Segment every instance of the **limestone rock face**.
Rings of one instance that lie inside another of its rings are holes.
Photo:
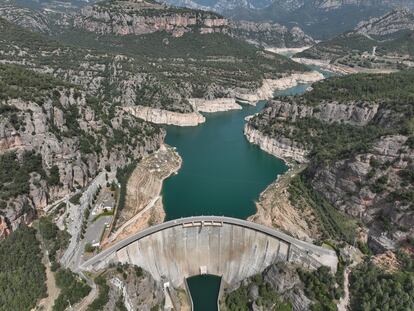
[[[324,77],[321,73],[314,71],[310,72],[292,74],[287,76],[279,79],[264,79],[261,87],[252,93],[248,91],[244,90],[236,90],[236,96],[239,100],[254,104],[255,103],[260,100],[265,100],[273,98],[273,95],[276,90],[281,90],[290,88],[303,83],[303,84],[316,82],[324,79]]]
[[[114,169],[124,166],[133,159],[138,159],[147,153],[158,149],[164,138],[164,132],[147,123],[142,122],[120,109],[115,111],[112,119],[104,121],[98,114],[104,114],[105,108],[101,107],[102,111],[96,110],[85,93],[73,88],[68,88],[61,90],[55,90],[52,97],[46,96],[41,103],[17,99],[11,99],[4,101],[0,104],[11,109],[11,113],[0,116],[0,156],[12,153],[21,161],[24,154],[30,151],[41,158],[41,167],[37,169],[45,174],[31,173],[29,179],[29,188],[26,193],[0,201],[4,207],[1,211],[13,230],[22,223],[29,223],[36,215],[36,210],[44,208],[49,204],[71,193],[78,188],[85,187],[97,174],[108,166]],[[129,131],[135,128],[143,133],[140,137],[128,137]],[[123,140],[113,141],[114,131],[125,136]],[[49,180],[53,168],[58,179],[53,182]],[[74,124],[78,126],[75,131]],[[23,125],[17,126],[16,122]]]
[[[195,111],[211,113],[216,112],[226,111],[233,110],[239,110],[243,108],[238,104],[236,102],[235,98],[226,98],[210,99],[212,100],[204,99],[194,98],[189,100],[190,102],[193,106]]]
[[[414,158],[414,151],[405,144],[407,137],[399,135],[385,137],[375,142],[369,153],[358,154],[350,159],[337,161],[328,166],[323,166],[314,171],[314,176],[312,180],[312,186],[321,193],[336,207],[349,214],[362,219],[367,223],[371,224],[371,234],[376,235],[384,231],[383,224],[378,218],[387,219],[392,223],[390,237],[395,240],[400,240],[414,233],[414,212],[409,210],[407,204],[397,196],[394,200],[387,199],[392,193],[406,188],[400,174],[401,170],[412,169],[411,162]],[[387,176],[387,185],[384,191],[377,193],[371,187],[380,176]],[[381,170],[376,170],[372,178],[369,174],[373,171],[372,164],[374,160],[381,164]]]
[[[133,35],[139,35],[151,33],[159,31],[165,31],[179,37],[185,33],[193,31],[193,27],[197,27],[200,33],[226,32],[228,20],[216,14],[212,13],[175,8],[171,8],[167,6],[148,2],[129,2],[119,1],[111,3],[110,7],[98,4],[94,6],[88,6],[82,9],[80,14],[75,17],[74,24],[75,27],[100,34]]]
[[[287,121],[294,122],[299,119],[303,118],[312,117],[327,123],[331,123],[336,122],[345,123],[357,126],[365,126],[375,118],[385,118],[389,112],[385,110],[378,113],[379,105],[367,105],[362,102],[347,103],[329,102],[322,102],[315,106],[310,106],[300,105],[300,104],[275,100],[270,102],[265,109],[264,113],[268,119],[275,119],[281,121]]]
[[[263,150],[279,158],[283,159],[287,159],[296,161],[300,163],[305,163],[309,161],[306,158],[308,151],[303,147],[287,138],[274,139],[267,136],[262,133],[248,124],[246,124],[244,129],[244,133],[249,142],[257,145]]]
[[[249,141],[258,145],[264,150],[282,159],[293,160],[301,163],[310,162],[306,174],[311,187],[324,197],[336,208],[360,220],[369,227],[371,240],[383,241],[377,237],[385,236],[396,243],[414,235],[414,215],[411,198],[414,185],[410,176],[413,169],[414,153],[410,131],[394,131],[406,122],[407,115],[402,112],[411,110],[402,104],[402,108],[393,109],[393,106],[380,100],[372,101],[350,100],[321,100],[313,102],[305,95],[299,99],[291,98],[270,101],[262,111],[248,120],[245,130],[245,135]],[[349,131],[374,131],[378,128],[389,134],[378,135],[365,145],[347,154],[337,154],[329,160],[329,149],[327,152],[327,159],[312,157],[312,152],[319,146],[303,139],[303,134],[319,135],[317,130],[325,125],[340,130],[339,124],[346,125]]]
[[[130,107],[125,107],[124,109],[136,117],[144,120],[150,122],[157,124],[165,124],[181,126],[195,126],[201,123],[205,123],[205,118],[200,114],[196,112],[190,113],[181,113],[164,110],[155,108],[140,106],[134,106]]]

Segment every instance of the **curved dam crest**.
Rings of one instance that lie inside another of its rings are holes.
[[[337,258],[335,252],[312,244],[295,239],[290,236],[276,230],[251,222],[227,217],[205,216],[197,216],[169,221],[146,229],[112,246],[86,262],[80,268],[84,270],[99,270],[112,263],[127,263],[137,265],[150,272],[154,279],[159,282],[168,281],[175,287],[182,287],[185,278],[202,274],[221,275],[225,285],[232,285],[260,272],[270,265],[277,262],[292,262],[300,264],[308,268],[317,268],[322,265],[328,266],[336,272]]]

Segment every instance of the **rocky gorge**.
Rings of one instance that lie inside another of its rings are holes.
[[[379,252],[389,248],[389,243],[381,244],[378,239],[378,235],[386,235],[397,244],[412,236],[412,215],[410,199],[404,194],[411,191],[406,175],[410,169],[413,158],[410,132],[404,128],[399,131],[391,131],[404,123],[411,110],[402,113],[395,107],[373,100],[338,100],[347,92],[343,88],[336,97],[326,94],[322,95],[325,89],[325,82],[314,84],[314,89],[302,96],[299,100],[288,98],[270,101],[263,111],[249,120],[245,128],[245,134],[248,140],[259,145],[262,149],[279,157],[308,165],[305,175],[311,187],[338,210],[361,220],[368,226],[371,246]],[[337,82],[345,88],[350,87],[354,77],[327,80],[326,84],[338,86]],[[336,139],[344,142],[337,146],[337,142],[326,143],[328,132],[335,133]],[[399,74],[376,76],[377,79],[388,79],[392,85]],[[388,97],[392,91],[388,88],[388,92],[381,97],[392,101],[392,97]],[[356,140],[356,145],[352,140],[365,135],[366,142]],[[386,130],[382,133],[377,133],[376,126]],[[405,102],[402,98],[399,104],[405,107]],[[394,225],[383,224],[388,221]],[[347,138],[343,135],[350,135],[351,130],[351,137]],[[365,81],[362,75],[359,81]],[[403,135],[397,133],[408,133]]]

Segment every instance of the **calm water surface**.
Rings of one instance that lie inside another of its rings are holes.
[[[176,147],[183,160],[183,165],[178,174],[169,178],[164,182],[163,191],[163,201],[168,220],[189,216],[204,215],[222,215],[244,219],[255,213],[255,202],[263,190],[276,179],[277,175],[285,173],[287,168],[284,162],[262,151],[256,146],[249,143],[244,136],[243,131],[246,116],[252,115],[260,111],[266,103],[261,101],[256,107],[250,106],[243,106],[243,110],[209,114],[205,114],[207,119],[205,123],[196,127],[183,127],[167,126],[167,132],[166,143]],[[221,278],[212,276],[196,276],[188,279],[189,286],[193,299],[195,311],[217,311],[217,297]],[[310,85],[299,85],[293,88],[277,93],[277,95],[292,95],[304,93]]]
[[[167,127],[166,143],[176,147],[183,160],[183,164],[178,174],[169,178],[164,182],[163,191],[164,206],[168,220],[189,216],[202,215],[222,215],[244,219],[256,212],[254,202],[259,195],[279,174],[283,174],[287,168],[283,161],[261,151],[258,147],[251,144],[243,136],[244,118],[261,110],[264,105],[264,101],[255,106],[244,106],[244,110],[210,114],[206,114],[206,123],[196,127],[179,127],[171,126]]]

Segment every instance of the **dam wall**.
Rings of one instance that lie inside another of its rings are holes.
[[[175,288],[183,285],[184,278],[202,274],[211,274],[221,276],[225,286],[237,283],[246,278],[260,272],[273,263],[282,261],[295,262],[310,268],[317,268],[322,265],[327,265],[336,270],[337,259],[334,252],[292,238],[275,230],[242,220],[227,218],[199,217],[164,223],[165,228],[158,230],[151,228],[154,232],[147,234],[141,232],[141,236],[134,237],[99,254],[84,264],[82,268],[86,270],[97,270],[111,263],[127,263],[137,265],[150,272],[156,281],[170,281]]]

